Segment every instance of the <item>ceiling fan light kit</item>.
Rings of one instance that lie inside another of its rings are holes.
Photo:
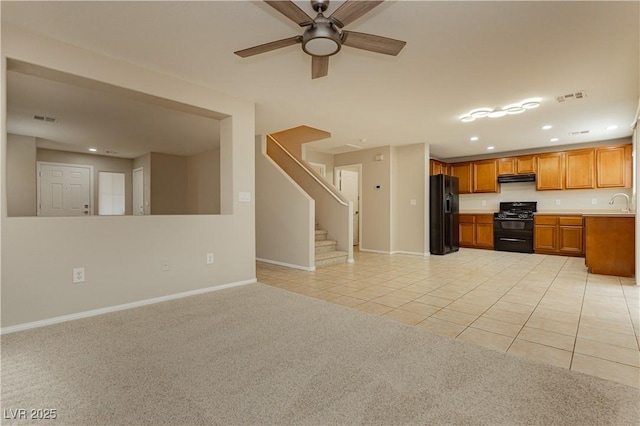
[[[311,6],[317,13],[315,20],[291,1],[263,0],[269,5],[302,27],[307,27],[302,36],[297,36],[260,45],[234,52],[237,55],[244,58],[300,43],[304,52],[312,57],[312,79],[328,76],[328,58],[340,51],[343,45],[373,52],[396,56],[406,44],[406,42],[376,35],[339,30],[354,21],[382,3],[381,1],[347,0],[327,18],[322,14],[329,6],[329,0],[311,0]]]
[[[461,116],[460,119],[463,122],[472,122],[477,119],[486,117],[491,118],[496,118],[503,117],[507,115],[514,115],[523,113],[527,110],[539,107],[542,99],[540,98],[529,98],[517,103],[507,105],[501,108],[479,108],[472,110],[468,113]]]

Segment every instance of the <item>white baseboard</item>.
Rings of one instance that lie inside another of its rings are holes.
[[[0,328],[0,334],[7,334],[45,326],[109,313],[167,301],[206,293],[245,285],[257,283],[257,278],[199,289],[133,302],[87,311],[26,323]]]
[[[368,249],[360,248],[359,251],[363,252],[367,252],[383,254],[393,254],[389,251],[384,251]]]
[[[404,251],[394,251],[390,253],[393,254],[401,254],[412,255],[421,256],[425,257],[429,255],[429,253],[416,252]]]
[[[306,266],[291,264],[288,263],[271,260],[270,259],[256,258],[256,261],[282,266],[307,271],[314,271],[316,270],[315,266],[308,267]]]

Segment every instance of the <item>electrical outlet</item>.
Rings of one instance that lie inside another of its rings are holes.
[[[206,258],[206,264],[213,264],[214,262],[214,254],[212,253],[207,253]]]
[[[591,203],[592,205],[596,205],[597,204],[597,200],[596,198],[592,198]]]
[[[85,282],[85,268],[74,268],[73,271],[73,283],[81,283]]]
[[[415,199],[410,199],[410,205],[414,206],[417,205],[417,200]]]
[[[169,271],[170,269],[170,264],[168,259],[162,259],[161,264],[161,271]]]
[[[481,204],[483,205],[481,206],[486,206],[486,200],[482,200]]]
[[[560,205],[561,204],[561,200],[560,199],[556,199],[555,202],[556,205]]]

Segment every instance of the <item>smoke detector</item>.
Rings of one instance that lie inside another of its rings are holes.
[[[582,90],[580,91],[579,91],[562,95],[556,97],[557,102],[561,102],[560,103],[571,100],[577,100],[585,98],[587,96],[586,91]]]

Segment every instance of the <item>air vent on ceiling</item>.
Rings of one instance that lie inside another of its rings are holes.
[[[582,91],[575,92],[562,95],[556,97],[557,102],[564,102],[570,100],[578,100],[586,97],[587,96],[586,91],[582,90]]]
[[[56,123],[58,120],[56,118],[45,116],[38,115],[34,115],[33,119],[37,120],[50,123]]]
[[[577,131],[569,132],[569,135],[572,136],[576,136],[580,135],[589,134],[590,132],[590,130],[584,130],[580,131]]]

